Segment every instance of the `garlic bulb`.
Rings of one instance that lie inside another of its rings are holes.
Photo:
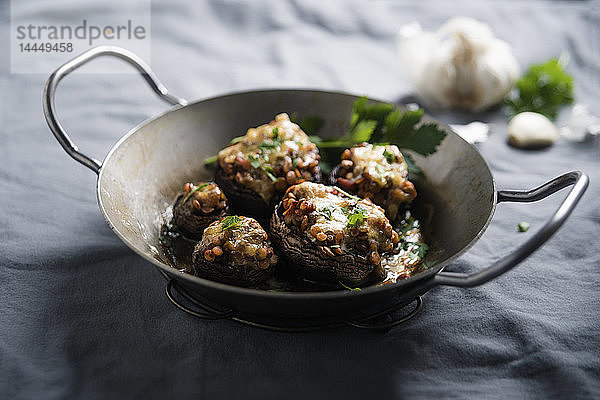
[[[494,37],[492,30],[488,25],[467,17],[454,17],[441,26],[436,33],[423,31],[417,21],[401,27],[397,36],[397,43],[401,61],[409,79],[415,87],[418,95],[424,102],[433,107],[455,107],[473,111],[480,111],[499,103],[511,89],[520,74],[520,67],[507,43]]]

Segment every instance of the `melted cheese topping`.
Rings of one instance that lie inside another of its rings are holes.
[[[267,235],[258,222],[250,217],[239,216],[240,222],[231,227],[223,230],[222,220],[216,221],[207,227],[204,231],[202,239],[198,247],[205,250],[213,247],[215,240],[231,243],[229,251],[225,245],[229,262],[234,265],[258,265],[258,261],[254,258],[260,248],[270,248]]]
[[[419,228],[415,228],[402,235],[403,242],[397,248],[393,254],[389,254],[381,258],[381,265],[386,272],[386,277],[381,283],[395,282],[407,278],[412,274],[414,270],[422,260],[418,255],[417,250],[420,244],[424,242],[423,237]]]
[[[351,233],[352,229],[356,229],[361,233],[366,234],[368,243],[373,242],[377,243],[378,249],[390,247],[391,239],[385,232],[385,226],[391,231],[391,226],[385,215],[384,210],[367,199],[362,199],[347,194],[339,189],[310,182],[305,182],[295,186],[294,193],[297,199],[303,199],[316,207],[311,216],[311,223],[306,232],[310,240],[314,242],[318,241],[316,235],[321,232],[325,233],[330,232],[334,236],[339,232],[343,232],[345,238],[342,244],[342,249],[352,248],[356,241]],[[360,214],[359,223],[351,224],[352,214]],[[365,240],[363,235],[359,240]]]
[[[353,174],[355,178],[365,177],[377,183],[378,187],[384,187],[389,184],[398,187],[402,186],[408,173],[407,166],[401,153],[395,145],[377,146],[367,144],[352,148],[352,155],[351,159],[354,163],[354,167]],[[388,157],[393,157],[393,162],[389,162],[385,154],[389,154]]]
[[[283,113],[276,116],[274,121],[257,127],[248,129],[247,133],[236,143],[218,152],[218,161],[221,167],[226,170],[226,165],[235,163],[236,157],[250,162],[252,179],[245,180],[243,184],[257,193],[268,203],[276,192],[275,184],[279,178],[285,178],[285,173],[280,172],[285,165],[287,170],[304,169],[311,165],[316,166],[319,159],[318,152],[315,146],[297,124],[291,122],[287,114]]]

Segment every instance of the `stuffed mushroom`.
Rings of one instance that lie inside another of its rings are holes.
[[[234,215],[225,217],[214,222],[205,229],[201,241],[195,246],[192,259],[196,275],[209,279],[241,286],[253,286],[265,281],[273,272],[278,260],[269,241],[268,235],[254,218]]]
[[[320,181],[319,157],[318,150],[298,125],[290,121],[289,116],[283,113],[278,115],[270,123],[249,129],[245,136],[236,139],[234,143],[219,152],[217,157],[218,167],[215,180],[221,186],[237,210],[261,218],[268,218],[275,204],[289,186],[305,181]]]
[[[271,220],[271,235],[274,242],[289,261],[289,265],[300,273],[316,280],[357,286],[384,279],[386,273],[381,266],[381,256],[393,251],[399,240],[399,236],[385,216],[384,210],[367,199],[362,199],[349,194],[338,188],[309,182],[304,182],[289,188],[276,208]]]
[[[213,222],[225,216],[228,212],[227,199],[224,193],[217,184],[210,182],[204,182],[196,184],[188,183],[185,184],[183,193],[178,196],[173,207],[173,222],[185,236],[191,239],[200,239],[205,228]]]
[[[367,142],[343,151],[341,163],[331,173],[331,182],[349,192],[371,200],[376,204],[384,208],[389,219],[395,222],[402,207],[411,203],[417,195],[414,185],[408,179],[408,172],[407,165],[401,152],[395,145],[372,145]]]

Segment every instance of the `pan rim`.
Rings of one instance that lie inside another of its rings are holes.
[[[209,280],[179,271],[149,255],[142,250],[137,248],[128,238],[117,229],[108,216],[101,197],[101,190],[104,179],[104,166],[111,158],[123,142],[147,125],[173,112],[196,105],[200,103],[225,99],[229,97],[268,92],[314,92],[329,95],[341,95],[356,98],[361,97],[355,94],[342,91],[335,91],[310,88],[262,88],[230,92],[220,95],[193,101],[184,106],[176,105],[150,117],[134,126],[113,145],[105,157],[97,176],[96,189],[96,195],[98,204],[105,221],[114,233],[134,252],[169,276],[196,284],[209,287],[211,289],[229,292],[233,294],[274,299],[291,299],[298,300],[305,299],[328,300],[355,296],[376,294],[386,291],[402,291],[403,287],[414,286],[426,281],[445,269],[449,264],[464,254],[478,241],[488,228],[495,213],[497,202],[497,186],[489,165],[485,159],[474,145],[466,141],[449,126],[428,115],[447,131],[472,148],[482,160],[491,178],[492,190],[492,205],[488,216],[484,224],[474,237],[462,248],[444,261],[402,281],[384,285],[373,285],[357,290],[331,290],[315,292],[274,292],[231,285]],[[384,102],[380,99],[369,97],[370,100]]]

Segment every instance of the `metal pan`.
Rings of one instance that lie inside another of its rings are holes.
[[[335,291],[294,293],[261,291],[214,282],[180,272],[171,267],[159,244],[158,237],[162,211],[172,202],[183,181],[212,179],[212,172],[204,168],[203,160],[225,146],[233,137],[244,133],[248,127],[260,125],[280,112],[296,112],[300,115],[318,114],[327,119],[323,131],[332,134],[344,132],[355,96],[345,93],[310,90],[269,90],[235,93],[190,103],[169,93],[143,61],[128,50],[111,46],[100,46],[89,50],[58,68],[48,79],[43,96],[44,113],[51,131],[68,154],[97,174],[97,196],[100,209],[110,227],[122,241],[171,279],[168,287],[178,286],[226,307],[226,311],[209,314],[215,317],[231,317],[237,313],[273,316],[310,318],[335,315],[353,315],[394,302],[409,302],[438,285],[470,287],[482,284],[510,270],[541,246],[565,221],[587,188],[589,178],[581,172],[569,172],[529,191],[497,190],[490,169],[476,148],[445,127],[448,134],[436,153],[426,158],[415,156],[417,165],[423,170],[426,178],[416,182],[420,201],[434,205],[435,214],[429,228],[432,248],[425,260],[429,268],[408,279],[389,285],[368,287],[358,291]],[[57,84],[68,74],[98,56],[112,56],[122,59],[136,68],[159,96],[173,105],[171,109],[134,127],[115,144],[102,162],[88,156],[78,149],[57,120],[54,102]],[[535,202],[568,186],[572,186],[566,198],[544,226],[506,257],[472,274],[445,272],[444,268],[474,244],[491,221],[497,202]]]

